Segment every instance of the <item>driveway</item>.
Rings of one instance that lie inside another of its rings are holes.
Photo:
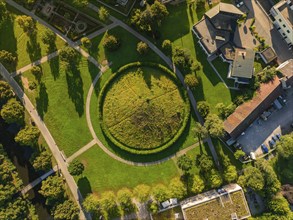
[[[259,35],[260,36],[265,38],[267,44],[271,46],[275,51],[278,57],[278,63],[280,64],[289,59],[293,59],[293,55],[292,50],[289,50],[287,45],[276,28],[274,26],[271,21],[256,2],[255,0],[244,0],[245,3],[249,10],[249,13],[248,18],[255,17],[255,21],[256,31]]]
[[[290,126],[293,121],[293,111],[292,113],[293,105],[293,88],[287,91],[287,103],[282,109],[274,111],[268,118],[266,121],[259,119],[254,122],[247,130],[246,128],[245,134],[238,138],[238,142],[243,145],[243,151],[247,153],[254,151],[258,155],[262,154],[262,151],[259,146],[264,143],[269,146],[268,142],[271,138],[271,136],[278,133],[283,134],[289,133],[292,129]]]

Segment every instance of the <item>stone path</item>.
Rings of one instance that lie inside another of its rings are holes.
[[[67,163],[69,163],[79,156],[80,155],[89,149],[96,144],[96,140],[92,139],[94,140],[91,141],[83,147],[81,148],[68,158],[66,160]]]

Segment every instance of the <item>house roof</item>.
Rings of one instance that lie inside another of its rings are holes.
[[[251,100],[247,102],[244,103],[238,107],[236,109],[224,122],[224,128],[229,134],[233,132],[246,118],[264,102],[268,97],[280,84],[278,77],[274,77],[276,78],[271,82],[263,84],[261,84],[260,88],[257,92],[256,96]]]
[[[231,75],[232,77],[247,78],[252,78],[254,66],[254,61],[255,53],[253,49],[248,49],[236,48],[235,51],[235,56],[234,61],[232,66]]]
[[[277,58],[277,56],[273,49],[270,47],[267,48],[261,52],[261,54],[265,60],[265,62],[266,64],[271,62],[272,61]]]
[[[240,15],[244,14],[238,8],[231,4],[223,3],[221,2],[216,6],[211,9],[204,14],[211,19],[212,18],[221,12],[224,13],[238,15],[242,16]]]

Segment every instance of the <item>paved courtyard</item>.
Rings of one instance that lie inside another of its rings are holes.
[[[238,142],[243,145],[243,151],[247,153],[255,151],[256,155],[261,155],[263,150],[259,147],[263,142],[269,147],[268,141],[270,140],[272,136],[278,133],[285,134],[291,131],[293,129],[289,126],[293,123],[293,87],[287,91],[287,103],[281,110],[276,110],[268,117],[267,121],[261,120],[263,119],[258,119],[246,130],[244,135],[243,135],[238,138]]]

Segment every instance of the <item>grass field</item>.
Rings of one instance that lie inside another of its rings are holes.
[[[9,12],[10,18],[2,24],[0,31],[0,50],[6,50],[16,55],[18,60],[16,68],[12,69],[10,67],[10,71],[14,71],[41,58],[42,57],[59,49],[65,45],[64,41],[57,37],[54,45],[50,48],[42,42],[41,38],[43,33],[47,29],[42,25],[36,22],[36,35],[30,37],[25,33],[23,31],[20,26],[16,23],[15,18],[19,15],[23,15],[15,9],[9,6],[7,6]]]
[[[107,87],[103,105],[103,121],[113,137],[121,143],[131,148],[140,149],[152,149],[168,142],[177,133],[183,122],[185,115],[188,114],[185,110],[185,102],[179,91],[177,86],[170,78],[167,74],[156,68],[150,67],[143,67],[138,69],[134,68],[130,69],[113,80]]]
[[[219,74],[220,74],[222,78],[225,82],[227,86],[232,87],[234,87],[234,80],[230,79],[227,78],[229,69],[229,66],[230,64],[226,62],[223,62],[221,58],[219,57],[216,58],[216,59],[212,61],[212,63],[217,70]]]
[[[59,62],[59,57],[51,59],[49,63],[45,63],[41,65],[43,74],[39,83],[30,71],[24,72],[22,79],[22,83],[26,93],[35,106],[39,114],[44,120],[57,143],[59,148],[65,152],[66,156],[69,156],[86,144],[92,139],[86,123],[85,110],[85,104],[86,98],[92,79],[88,69],[88,61],[82,58],[76,69],[68,70],[66,72],[64,65]],[[35,90],[28,90],[27,83],[35,82],[38,86]],[[98,73],[97,68],[95,73]]]
[[[142,183],[152,185],[159,183],[168,184],[171,179],[179,175],[178,171],[175,164],[173,160],[170,160],[159,165],[150,166],[146,167],[130,166],[112,159],[106,154],[97,146],[94,146],[76,159],[80,160],[85,166],[85,170],[82,176],[75,178],[79,188],[84,196],[85,195],[92,192],[100,194],[102,192],[107,190],[111,190],[116,191],[123,187],[133,188],[137,185]]]

